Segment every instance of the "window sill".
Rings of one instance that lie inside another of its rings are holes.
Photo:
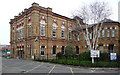
[[[41,35],[41,37],[45,37],[45,35]]]
[[[55,37],[57,36],[52,36]]]
[[[75,54],[78,55],[80,54]]]
[[[56,54],[53,54],[53,56],[56,56]]]
[[[46,55],[42,55],[40,56],[44,56]]]

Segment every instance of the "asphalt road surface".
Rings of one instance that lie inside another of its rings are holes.
[[[63,73],[62,75],[64,74],[67,75],[67,74],[70,75],[74,75],[78,74],[79,75],[90,74],[88,75],[96,73],[99,74],[106,73],[104,74],[108,75],[106,74],[111,75],[109,74],[114,75],[120,75],[120,70],[117,68],[111,69],[113,68],[87,68],[81,67],[71,66],[56,64],[43,62],[39,62],[30,60],[16,59],[10,59],[2,58],[2,71],[3,75],[5,74],[3,73],[7,73],[7,75],[11,75],[9,74],[14,75],[10,73],[14,73],[29,74],[34,73],[35,75],[39,74],[40,75],[44,74],[48,75],[55,74],[60,75],[58,74]]]

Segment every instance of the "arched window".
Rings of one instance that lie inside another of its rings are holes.
[[[56,23],[53,23],[53,37],[56,37]]]
[[[41,23],[41,36],[45,36],[45,20],[42,19],[40,23]]]
[[[61,27],[61,37],[64,37],[64,32],[65,26],[63,24]]]

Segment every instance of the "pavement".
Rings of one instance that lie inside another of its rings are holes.
[[[47,75],[56,74],[58,75],[62,73],[62,75],[64,74],[67,75],[67,74],[70,75],[75,75],[79,74],[77,75],[93,74],[98,73],[96,74],[116,75],[120,75],[120,69],[118,68],[90,68],[78,67],[80,66],[76,67],[76,66],[63,65],[51,63],[41,62],[29,60],[17,59],[8,59],[0,57],[1,60],[2,58],[2,65],[1,63],[2,67],[2,75],[6,75],[4,74],[11,75],[9,74],[14,75],[16,73],[16,74],[20,73],[21,74],[25,74],[23,75],[27,74],[31,74],[33,75],[33,74],[37,75],[37,74],[41,75],[43,74]],[[14,74],[12,74],[13,72]]]

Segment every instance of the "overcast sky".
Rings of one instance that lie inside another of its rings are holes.
[[[15,18],[13,17],[19,14],[19,12],[20,12],[26,8],[29,8],[33,2],[35,2],[39,4],[40,6],[47,7],[51,7],[53,12],[57,13],[64,16],[70,17],[72,16],[72,12],[78,9],[85,3],[90,3],[96,0],[2,0],[0,3],[0,11],[1,9],[0,16],[0,44],[9,44],[10,40],[10,24],[9,26],[10,19],[11,19]],[[108,2],[109,5],[112,9],[112,16],[111,14],[110,19],[117,21],[118,19],[118,4],[119,0],[104,0],[102,1]],[[100,1],[102,0],[98,0],[96,1]]]

